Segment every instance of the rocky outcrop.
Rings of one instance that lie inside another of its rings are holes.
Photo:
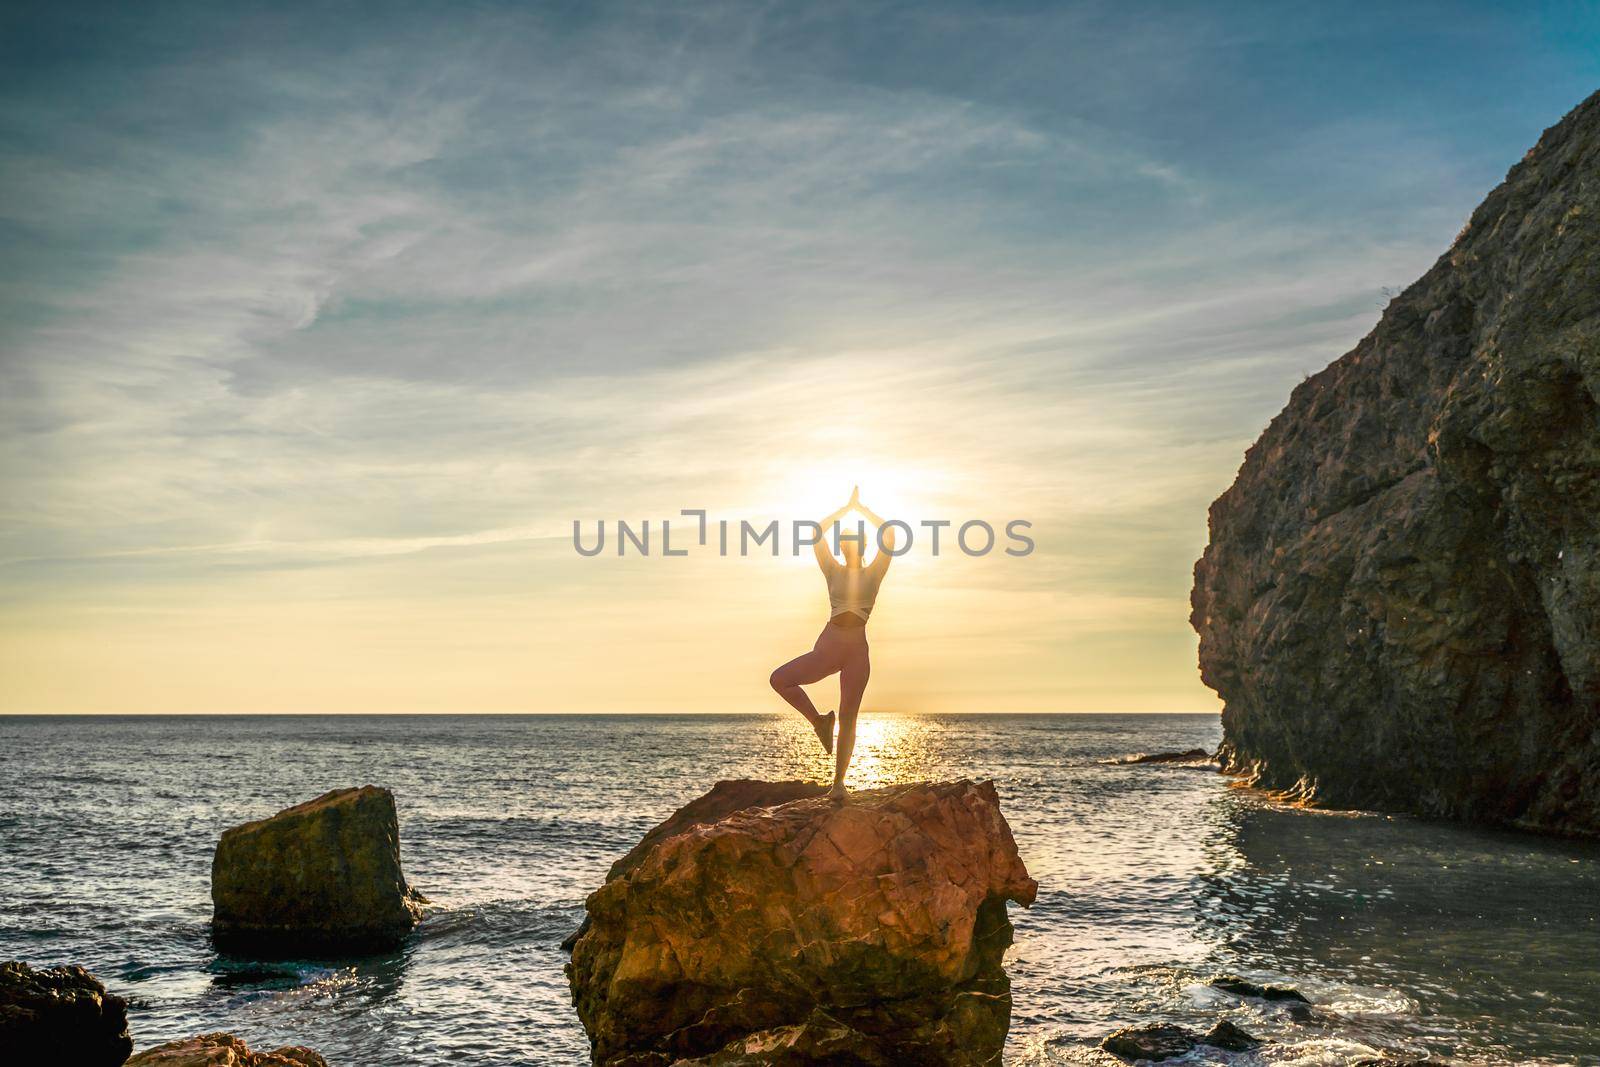
[[[1018,855],[992,783],[956,782],[899,786],[852,794],[848,804],[836,805],[804,783],[722,783],[658,828],[587,902],[588,924],[575,943],[567,975],[597,1064],[645,1067],[674,1064],[997,1064],[1009,1021],[1009,984],[1000,962],[1012,935],[1005,902],[1031,903],[1037,890]]]
[[[1207,1046],[1225,1051],[1242,1052],[1259,1048],[1267,1043],[1227,1020],[1219,1020],[1203,1035],[1178,1025],[1155,1024],[1119,1029],[1102,1040],[1097,1047],[1129,1062],[1157,1062],[1184,1057],[1200,1046]]]
[[[1200,1044],[1200,1036],[1188,1028],[1172,1025],[1147,1025],[1117,1030],[1101,1041],[1099,1048],[1120,1058],[1131,1061],[1159,1062],[1184,1056]]]
[[[1115,764],[1122,765],[1170,764],[1190,765],[1214,763],[1212,754],[1204,749],[1196,748],[1191,750],[1136,755],[1109,761]]]
[[[1295,389],[1287,406],[1250,449],[1234,484],[1210,508],[1210,544],[1196,567],[1192,599],[1202,678],[1225,699],[1223,765],[1257,785],[1333,806],[1382,808],[1576,833],[1600,834],[1600,93],[1546,133],[1477,210],[1449,252],[1387,308],[1377,326],[1354,350]]]
[[[127,1026],[126,1000],[107,992],[102,983],[80,966],[35,969],[22,962],[0,962],[0,1063],[31,1064],[73,1064],[85,1067],[118,1067],[133,1049]]]
[[[288,1046],[269,1051],[252,1051],[245,1042],[229,1033],[212,1033],[159,1045],[140,1053],[127,1062],[127,1067],[329,1067],[324,1058],[312,1050],[298,1046]]]
[[[1201,1044],[1228,1051],[1242,1052],[1262,1047],[1266,1042],[1249,1033],[1225,1018],[1215,1023],[1200,1039]]]
[[[1303,994],[1291,987],[1253,982],[1235,975],[1221,975],[1211,979],[1208,984],[1212,987],[1245,998],[1256,998],[1271,1001],[1285,1001],[1306,1004],[1311,1003]]]
[[[233,827],[221,835],[212,868],[213,934],[219,950],[265,957],[342,954],[381,951],[396,946],[418,921],[424,899],[405,884],[400,861],[397,815],[390,791],[367,785],[358,789],[335,790],[266,819]]]

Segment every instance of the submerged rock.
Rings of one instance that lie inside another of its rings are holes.
[[[992,783],[960,781],[899,786],[857,793],[842,807],[821,796],[794,798],[798,783],[723,783],[657,828],[588,900],[589,925],[575,943],[568,972],[578,1013],[590,1037],[597,1065],[787,1063],[997,1064],[1009,1022],[1010,986],[1000,962],[1012,935],[1005,902],[1032,903],[1037,889],[1019,857]]]
[[[1227,1020],[1219,1020],[1201,1038],[1202,1044],[1228,1051],[1248,1051],[1262,1046],[1265,1042]]]
[[[1269,984],[1256,983],[1234,975],[1220,975],[1210,980],[1209,984],[1214,988],[1243,997],[1257,998],[1272,1001],[1287,1001],[1309,1004],[1308,998],[1291,987]]]
[[[1211,762],[1214,756],[1202,747],[1189,750],[1142,755],[1117,761],[1126,765],[1147,764],[1161,764],[1180,763],[1185,764]]]
[[[1227,1051],[1248,1051],[1261,1047],[1266,1043],[1226,1020],[1219,1020],[1203,1036],[1183,1026],[1155,1024],[1119,1029],[1102,1040],[1099,1047],[1103,1050],[1126,1060],[1158,1062],[1184,1056],[1199,1046],[1204,1045]]]
[[[0,1063],[31,1064],[72,1064],[87,1067],[116,1067],[124,1062],[133,1047],[127,1028],[126,1000],[107,991],[101,982],[80,966],[35,969],[23,962],[0,962]]]
[[[1157,1062],[1186,1055],[1201,1043],[1200,1035],[1186,1028],[1173,1025],[1148,1025],[1119,1029],[1102,1040],[1099,1047],[1111,1054],[1130,1061],[1143,1060]]]
[[[269,1051],[252,1051],[244,1041],[229,1033],[218,1032],[166,1043],[144,1051],[127,1061],[127,1067],[329,1067],[323,1057],[314,1051],[300,1046],[288,1046]]]
[[[227,829],[217,847],[212,868],[213,934],[219,950],[266,957],[383,951],[397,945],[418,921],[425,898],[406,885],[400,863],[397,815],[391,792],[372,786],[333,791],[265,819]]]
[[[1202,677],[1225,700],[1222,762],[1257,786],[1336,806],[1380,808],[1586,834],[1600,834],[1600,96],[1596,93],[1550,130],[1478,208],[1452,247],[1424,276],[1389,304],[1376,328],[1348,354],[1301,384],[1246,456],[1235,482],[1210,508],[1210,544],[1196,566],[1192,601]]]

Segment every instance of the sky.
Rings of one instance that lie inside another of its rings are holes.
[[[1419,277],[1539,133],[1600,86],[1600,4],[703,3],[668,4],[8,5],[0,29],[0,712],[457,712],[780,711],[766,675],[810,646],[828,613],[824,586],[808,556],[579,556],[571,524],[676,519],[686,507],[738,522],[817,518],[851,491],[887,518],[1032,523],[1030,556],[928,554],[923,540],[893,564],[873,616],[869,711],[1216,711],[1197,675],[1187,599],[1210,505],[1295,383],[1355,346],[1392,292]]]

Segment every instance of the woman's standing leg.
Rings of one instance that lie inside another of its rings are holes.
[[[831,796],[842,800],[845,794],[844,781],[853,752],[856,722],[861,702],[870,674],[870,657],[864,640],[859,647],[849,651],[840,670],[840,704],[838,712],[838,736],[836,744],[836,770]]]

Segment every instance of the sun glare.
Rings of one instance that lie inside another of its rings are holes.
[[[818,518],[836,509],[848,500],[853,487],[859,486],[861,501],[886,519],[900,519],[915,523],[919,506],[925,507],[932,487],[931,480],[925,473],[912,469],[866,463],[841,462],[824,468],[812,468],[791,479],[785,487],[784,502],[795,518]]]
[[[852,488],[859,487],[861,502],[886,520],[901,520],[915,529],[920,519],[935,517],[932,508],[939,486],[937,472],[912,467],[879,463],[843,461],[824,465],[813,464],[781,481],[781,499],[775,502],[776,509],[789,520],[811,519],[819,520],[849,500]],[[853,510],[842,519],[844,531],[849,533],[863,517]],[[877,549],[869,542],[868,561],[875,555]]]

